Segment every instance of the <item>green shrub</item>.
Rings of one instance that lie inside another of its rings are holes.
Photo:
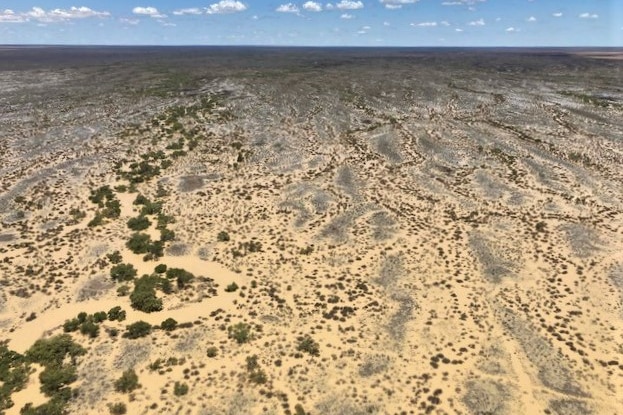
[[[109,320],[112,321],[124,321],[126,317],[126,312],[119,306],[115,306],[108,311],[107,315]]]
[[[103,224],[103,216],[98,212],[97,212],[94,218],[90,221],[87,224],[88,227],[94,227],[99,226]]]
[[[112,267],[110,271],[110,275],[112,279],[118,282],[129,281],[133,280],[136,275],[137,275],[137,271],[132,264],[125,264],[121,263],[123,264],[118,264]]]
[[[189,388],[187,384],[176,381],[174,385],[174,395],[177,396],[182,396],[187,394],[189,390]]]
[[[245,323],[241,322],[234,325],[228,327],[228,337],[233,339],[239,344],[247,343],[252,339],[251,328],[250,324]]]
[[[105,321],[107,318],[107,313],[103,311],[99,312],[97,312],[93,314],[93,320],[95,323],[99,323]]]
[[[109,261],[113,264],[117,264],[121,263],[122,259],[122,257],[119,251],[117,250],[113,252],[106,255]]]
[[[140,214],[143,215],[153,215],[158,214],[161,212],[162,208],[162,203],[160,202],[149,202],[145,204],[141,210]]]
[[[160,228],[160,240],[164,242],[173,240],[175,237],[175,232],[166,228],[162,228],[161,230]]]
[[[137,216],[139,217],[130,218],[127,222],[127,226],[132,230],[137,231],[144,230],[150,227],[151,223],[147,217],[143,216]]]
[[[55,365],[59,367],[68,356],[73,360],[78,356],[85,354],[86,350],[72,340],[71,336],[67,334],[62,334],[46,339],[39,339],[32,345],[26,353],[26,359],[31,362],[38,363],[44,366]]]
[[[48,396],[53,396],[58,394],[62,390],[69,387],[67,386],[77,380],[76,368],[74,366],[66,365],[61,365],[59,366],[53,365],[48,367],[40,373],[39,377],[41,384],[41,391]]]
[[[22,390],[25,386],[29,377],[30,369],[26,361],[23,356],[16,352],[9,350],[6,344],[0,343],[0,382],[2,382],[0,388],[0,412],[13,406],[11,398],[11,394],[16,391]]]
[[[123,337],[131,339],[135,339],[149,335],[151,332],[152,327],[149,323],[142,321],[138,321],[127,326],[127,329],[123,336]]]
[[[114,387],[117,392],[128,393],[140,387],[138,380],[138,376],[132,368],[128,370],[123,372],[120,378],[114,382]]]
[[[306,352],[313,356],[319,356],[319,344],[315,341],[308,335],[298,338],[297,350]]]
[[[217,236],[217,240],[220,242],[226,242],[230,240],[230,238],[229,234],[225,231],[220,231]]]
[[[162,300],[156,297],[156,287],[160,285],[162,280],[160,277],[156,276],[143,275],[142,277],[135,281],[134,291],[130,295],[131,304],[133,308],[148,313],[162,310]]]
[[[167,270],[167,265],[165,264],[160,264],[156,266],[154,270],[155,270],[156,273],[161,274],[166,272]]]
[[[160,326],[163,330],[168,331],[172,331],[176,329],[178,324],[176,320],[172,318],[168,318],[162,322]]]
[[[126,245],[133,253],[138,254],[144,254],[148,252],[151,244],[151,239],[149,235],[144,233],[134,233],[130,238],[126,244]]]
[[[98,336],[99,332],[99,327],[91,318],[80,325],[80,330],[81,334],[86,335],[87,335],[91,338],[94,338]]]
[[[234,282],[230,284],[225,288],[226,293],[227,292],[234,292],[239,289],[238,285]]]
[[[91,195],[90,193],[89,200],[93,203],[97,204],[101,207],[104,207],[105,200],[111,200],[114,198],[114,194],[111,188],[107,184],[95,190],[91,190]]]
[[[183,269],[177,268],[169,268],[166,272],[166,277],[170,279],[176,279],[179,288],[183,288],[194,278],[193,274]]]
[[[207,348],[207,356],[212,358],[217,356],[218,352],[218,348],[214,346],[211,346]]]
[[[66,320],[63,326],[63,331],[67,333],[77,331],[79,328],[81,323],[79,322],[77,318],[75,318],[70,320]]]
[[[150,203],[149,199],[147,199],[144,195],[140,194],[138,194],[133,203],[135,205],[146,205]]]
[[[105,208],[101,211],[102,215],[107,218],[118,218],[120,215],[121,211],[120,204],[119,200],[115,199],[106,202]]]
[[[122,285],[117,288],[117,295],[120,296],[127,296],[130,292],[130,287],[127,285]]]
[[[118,402],[113,404],[109,404],[109,411],[111,415],[125,415],[127,412],[127,408],[125,403],[121,402]]]

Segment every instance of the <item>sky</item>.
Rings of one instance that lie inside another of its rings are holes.
[[[0,44],[185,45],[272,45],[295,46],[614,46],[623,47],[623,0],[336,0],[330,1],[290,0],[109,0],[105,1],[77,0],[0,0]]]

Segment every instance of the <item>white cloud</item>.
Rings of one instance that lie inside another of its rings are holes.
[[[139,19],[127,18],[121,18],[118,20],[122,23],[132,25],[137,25],[141,22],[140,21]]]
[[[521,29],[517,29],[513,27],[508,27],[506,30],[506,32],[510,32],[508,33],[515,32],[519,32],[520,30]]]
[[[592,19],[596,19],[599,17],[597,14],[593,14],[586,12],[579,15],[580,18],[584,18],[588,19],[588,18]]]
[[[393,10],[402,8],[403,5],[416,3],[420,0],[379,0],[381,4],[382,4],[388,9]]]
[[[7,9],[3,11],[0,11],[0,23],[22,23],[27,21],[27,19],[21,14],[16,14],[13,10],[9,9]]]
[[[332,10],[336,7],[331,3],[327,3],[325,6],[325,9],[328,10]]]
[[[211,4],[206,10],[206,14],[224,14],[240,12],[245,11],[248,7],[243,3],[236,0],[222,0],[217,3]]]
[[[411,26],[416,27],[435,27],[439,24],[435,21],[429,21],[429,22],[413,23],[410,24]]]
[[[312,1],[307,1],[307,2],[303,4],[303,8],[308,11],[314,12],[318,12],[322,11],[322,5],[319,3]]]
[[[463,32],[463,29],[459,28],[456,28],[455,31],[458,32]]]
[[[157,8],[153,7],[134,7],[132,11],[135,14],[148,16],[154,18],[163,18],[167,17],[166,15],[159,12]]]
[[[203,13],[201,9],[197,8],[183,8],[185,9],[181,9],[173,11],[174,16],[175,15],[199,15]]]
[[[562,17],[563,15],[563,13],[561,12],[555,12],[557,13],[553,13],[552,16],[557,17]]]
[[[479,20],[474,21],[470,21],[468,24],[468,25],[473,26],[484,26],[485,24],[484,19],[480,18]]]
[[[340,18],[343,19],[349,20],[354,18],[354,16],[347,13],[345,13],[341,15]]]
[[[453,1],[443,1],[441,4],[444,6],[472,6],[477,3],[487,2],[485,1],[487,0],[455,0]],[[471,11],[474,8],[470,8]]]
[[[527,20],[529,22],[536,22],[537,20],[534,16],[530,16]]]
[[[444,26],[450,26],[450,23],[447,21],[441,21],[440,24]]]
[[[0,22],[10,22],[17,23],[30,21],[31,19],[40,22],[47,23],[67,21],[73,19],[81,19],[95,17],[103,18],[110,16],[110,13],[105,11],[96,11],[87,7],[81,6],[83,7],[72,7],[68,9],[55,9],[47,11],[39,7],[33,7],[30,11],[23,13],[16,13],[12,10],[8,9],[0,13]]]
[[[279,6],[276,10],[277,12],[286,13],[293,13],[298,14],[300,11],[298,7],[292,3],[287,3],[289,4],[283,4]]]
[[[336,7],[341,10],[351,10],[362,9],[365,5],[360,1],[345,0],[341,0],[340,2],[336,4]]]

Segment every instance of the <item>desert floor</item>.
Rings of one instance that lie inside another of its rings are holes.
[[[556,414],[560,415],[621,414],[623,400],[623,61],[584,54],[473,51],[181,49],[177,50],[50,49],[45,52],[15,49],[0,64],[0,335],[0,414],[93,414],[116,413],[143,414]],[[139,383],[124,391],[118,381],[124,372],[137,374]],[[84,349],[74,352],[54,345],[60,338]],[[125,312],[125,319],[108,319],[117,305]],[[134,336],[131,324],[148,323]]]

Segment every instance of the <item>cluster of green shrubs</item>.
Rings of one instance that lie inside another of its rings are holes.
[[[300,351],[306,352],[313,356],[319,356],[320,352],[319,351],[319,344],[308,335],[306,335],[298,338],[297,350]]]
[[[131,264],[126,264],[122,263],[113,266],[110,271],[110,275],[113,280],[119,282],[131,281],[137,276],[137,271],[135,267]]]
[[[73,394],[72,390],[69,385],[77,380],[76,365],[77,357],[85,354],[86,350],[72,340],[71,335],[63,334],[47,339],[41,339],[35,342],[24,356],[28,362],[37,363],[43,366],[44,370],[40,373],[39,378],[41,385],[41,391],[51,399],[40,406],[34,407],[30,404],[26,405],[19,413],[26,415],[63,415],[67,413],[66,407]]]
[[[249,241],[238,243],[238,249],[232,249],[232,254],[234,258],[242,257],[250,253],[256,253],[262,251],[262,244],[258,241],[253,240]]]
[[[76,318],[70,320],[66,320],[63,326],[63,330],[67,333],[77,331],[79,330],[81,334],[94,338],[99,335],[99,323],[107,320],[114,321],[123,321],[126,317],[126,312],[117,306],[110,309],[107,313],[103,311],[92,314],[88,314],[84,312],[79,313]]]
[[[246,358],[246,367],[248,379],[251,383],[262,384],[266,383],[267,379],[266,373],[260,366],[257,355],[253,355]]]
[[[127,223],[128,227],[136,232],[131,236],[126,245],[130,250],[136,254],[145,254],[144,260],[152,260],[163,256],[164,243],[175,239],[175,232],[167,228],[167,224],[174,223],[174,218],[162,213],[162,202],[152,202],[144,196],[139,193],[134,202],[135,205],[142,205],[141,211],[138,217],[129,219]],[[151,221],[146,217],[150,215],[157,215],[157,223],[156,227],[160,232],[160,239],[156,241],[152,241],[150,235],[138,232],[144,230],[151,226]]]
[[[0,343],[0,413],[7,409],[11,408],[14,404],[10,397],[12,393],[23,389],[27,383],[30,372],[26,359],[19,353],[9,350],[6,344]]]
[[[91,191],[89,198],[90,201],[98,205],[99,208],[96,213],[94,218],[88,223],[88,227],[95,227],[103,224],[106,218],[113,219],[119,217],[121,212],[120,203],[111,188],[107,185]]]
[[[131,305],[135,309],[148,313],[159,311],[163,308],[162,300],[156,296],[156,288],[162,289],[166,293],[171,292],[170,282],[168,280],[157,275],[143,275],[142,277],[134,281],[134,289],[130,296]]]

